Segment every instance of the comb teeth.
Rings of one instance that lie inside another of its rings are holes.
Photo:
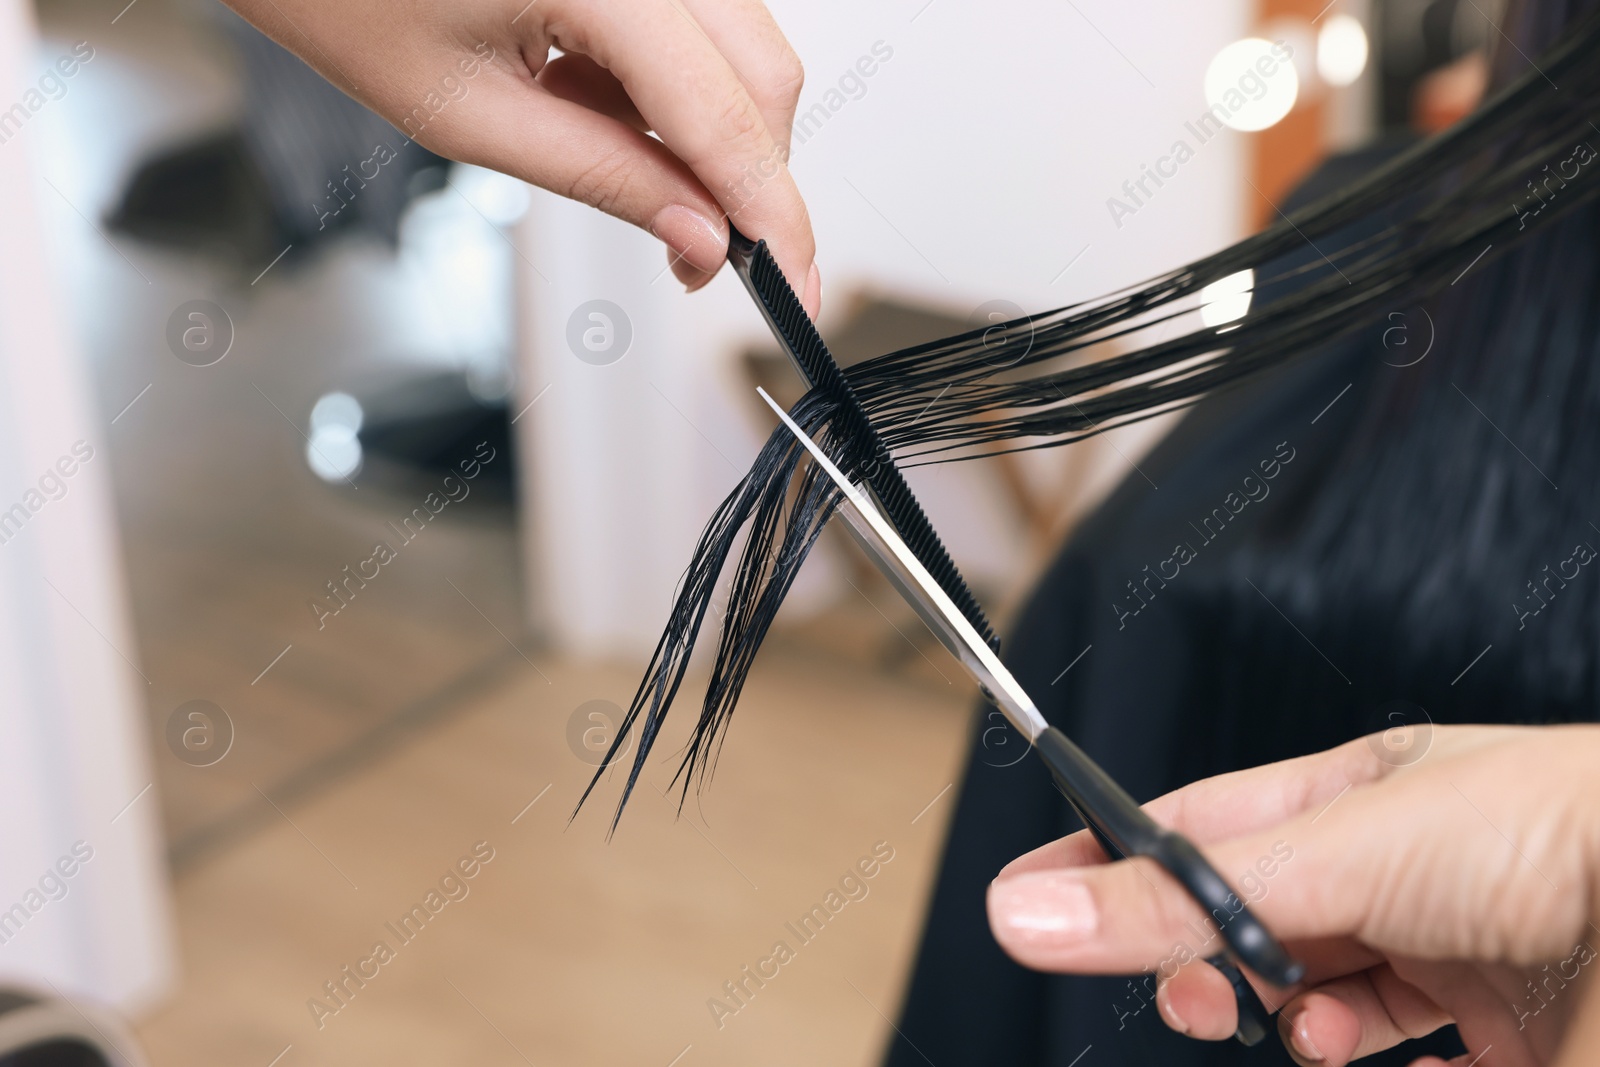
[[[858,446],[866,480],[907,545],[986,642],[997,650],[1000,643],[972,592],[960,574],[882,440],[864,412],[850,384],[774,260],[764,240],[742,250],[747,256],[747,272],[752,292],[795,357],[810,384],[835,401],[848,438]],[[735,234],[735,246],[743,241]]]

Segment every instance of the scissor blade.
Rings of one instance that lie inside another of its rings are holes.
[[[845,497],[840,510],[862,547],[997,706],[1033,746],[1056,780],[1057,786],[1113,858],[1136,855],[1153,857],[1179,880],[1203,909],[1217,915],[1225,908],[1233,916],[1221,929],[1231,952],[1269,980],[1286,987],[1299,981],[1305,971],[1247,908],[1236,910],[1239,899],[1199,851],[1180,835],[1157,825],[1126,792],[1060,731],[1048,725],[1027,694],[905,544],[896,531],[810,437],[762,390],[757,391]],[[1225,952],[1210,959],[1233,984],[1239,1012],[1238,1038],[1252,1045],[1266,1032],[1269,1016],[1252,988]]]
[[[1029,696],[862,489],[851,482],[814,440],[761,388],[757,391],[845,497],[840,513],[868,555],[943,644],[1023,735],[1031,741],[1048,726]]]

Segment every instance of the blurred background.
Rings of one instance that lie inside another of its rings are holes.
[[[618,782],[568,823],[648,657],[701,527],[772,427],[755,386],[792,400],[800,391],[733,277],[685,297],[647,235],[503,176],[433,158],[211,0],[0,0],[0,804],[0,983],[115,1013],[91,1031],[130,1063],[255,1065],[448,1060],[514,1064],[875,1063],[896,1011],[976,705],[955,666],[845,540],[825,539],[792,595],[747,689],[712,789],[677,812],[670,739],[612,841],[605,839]],[[1494,12],[1483,0],[1218,0],[1178,3],[776,0],[772,9],[808,69],[791,164],[813,213],[826,298],[820,327],[845,361],[1100,295],[1223,246],[1277,217],[1276,202],[1325,156],[1385,136],[1443,128],[1477,103]],[[910,478],[960,566],[1002,620],[1067,532],[1171,424],[1158,419],[1061,450],[914,470]],[[796,920],[868,856],[881,861],[864,894],[753,996],[727,992]],[[1221,131],[1195,127],[1275,41],[1293,54]],[[1244,314],[1220,292],[1212,316]]]

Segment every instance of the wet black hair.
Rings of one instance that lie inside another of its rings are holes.
[[[1559,568],[1586,522],[1584,494],[1556,490],[1561,481],[1593,483],[1600,466],[1600,339],[1595,298],[1600,129],[1600,15],[1562,3],[1512,5],[1505,39],[1545,46],[1532,61],[1513,44],[1496,58],[1500,89],[1465,121],[1398,154],[1376,171],[1227,248],[1124,291],[869,359],[844,372],[858,401],[899,464],[951,462],[1012,450],[1058,447],[1176,409],[1382,321],[1398,309],[1421,307],[1438,327],[1435,358],[1375,389],[1358,430],[1312,499],[1278,523],[1276,544],[1259,561],[1280,595],[1330,619],[1375,588],[1393,595],[1419,655],[1456,662],[1460,618],[1497,611],[1526,625],[1491,594],[1482,569],[1539,582],[1541,562]],[[780,427],[707,524],[677,593],[667,624],[612,747],[583,800],[638,729],[638,744],[616,814],[621,813],[686,675],[730,562],[734,562],[701,713],[673,778],[685,796],[714,770],[721,739],[763,638],[839,498]],[[1593,697],[1598,597],[1547,599],[1560,612],[1588,614],[1515,667],[1549,691]],[[815,389],[796,403],[792,415],[852,476],[865,461],[837,424],[838,399]],[[1241,279],[1256,297],[1242,318],[1207,326],[1198,312],[1206,286]],[[1443,448],[1452,453],[1445,467],[1407,460]],[[1306,605],[1308,568],[1319,574],[1319,603]],[[1380,492],[1406,513],[1365,506]],[[1123,352],[1091,361],[1090,350],[1111,342]]]

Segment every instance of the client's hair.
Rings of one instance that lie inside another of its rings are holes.
[[[869,359],[844,372],[864,411],[899,461],[927,463],[979,458],[1004,441],[1008,450],[1055,447],[1192,404],[1207,395],[1447,292],[1441,348],[1453,340],[1485,357],[1502,344],[1527,361],[1544,361],[1546,388],[1599,359],[1590,312],[1553,322],[1545,312],[1557,304],[1593,300],[1594,274],[1554,276],[1515,296],[1517,315],[1497,316],[1489,287],[1527,276],[1522,245],[1594,247],[1593,226],[1559,226],[1600,191],[1600,166],[1594,166],[1600,105],[1600,14],[1574,19],[1560,2],[1512,7],[1507,29],[1530,46],[1555,41],[1534,63],[1499,57],[1504,87],[1467,120],[1397,155],[1366,177],[1223,250],[1121,292]],[[838,502],[837,491],[809,465],[793,487],[802,449],[779,427],[707,524],[679,589],[666,626],[606,760],[583,798],[638,728],[638,746],[617,813],[619,817],[684,679],[723,574],[741,539],[701,713],[673,781],[703,783],[716,761],[721,738],[755,656],[796,574]],[[1307,547],[1341,568],[1357,567],[1391,547],[1410,562],[1418,545],[1390,545],[1380,529],[1362,542],[1340,536],[1358,489],[1348,477],[1337,482],[1300,532]],[[836,399],[815,389],[799,401],[792,414],[852,477],[862,475],[862,457],[835,425]],[[1255,290],[1254,304],[1243,317],[1220,326],[1200,325],[1201,290],[1225,279]],[[1396,391],[1373,406],[1389,419],[1415,419],[1418,396]],[[1554,415],[1562,396],[1525,399],[1546,412],[1547,435],[1567,425]],[[1392,492],[1426,492],[1401,468],[1384,473]],[[1128,351],[1090,362],[1086,350],[1110,341]],[[1527,447],[1553,452],[1553,441],[1529,439]],[[1482,367],[1466,365],[1459,370],[1471,381]]]

